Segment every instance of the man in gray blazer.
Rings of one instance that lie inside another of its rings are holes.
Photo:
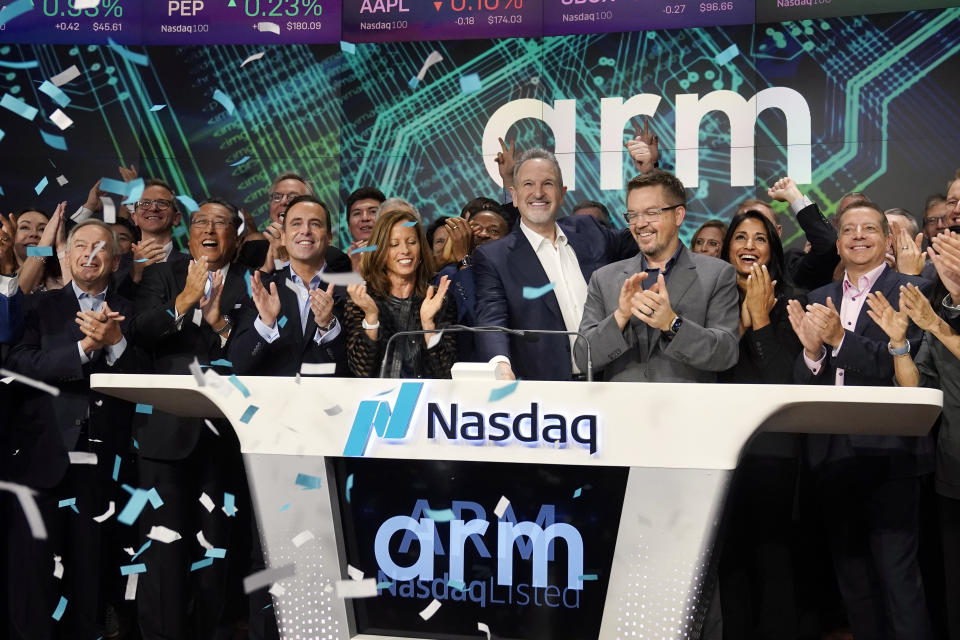
[[[686,195],[682,183],[669,172],[656,171],[632,178],[627,185],[627,211],[624,215],[641,252],[636,257],[610,264],[595,271],[590,280],[580,330],[591,345],[594,371],[604,371],[604,380],[612,381],[689,382],[715,382],[717,373],[735,365],[738,358],[738,333],[739,299],[734,268],[727,262],[688,251],[679,240],[679,229],[685,215]],[[587,365],[585,348],[580,343],[575,352],[578,365],[583,371]]]

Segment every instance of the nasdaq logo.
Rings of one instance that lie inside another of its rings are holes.
[[[387,401],[367,400],[360,403],[343,452],[343,456],[363,456],[370,441],[371,432],[375,432],[378,438],[388,440],[401,440],[405,439],[424,383],[402,383],[395,405],[392,409]]]

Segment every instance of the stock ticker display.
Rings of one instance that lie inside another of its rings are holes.
[[[599,200],[613,212],[622,210],[623,184],[632,170],[622,142],[634,134],[620,107],[643,100],[651,127],[659,137],[663,167],[686,174],[692,197],[683,232],[686,238],[707,218],[728,219],[744,196],[765,196],[765,186],[787,173],[790,152],[810,174],[805,190],[829,215],[844,192],[861,189],[886,207],[901,206],[917,212],[925,195],[938,192],[955,167],[960,127],[960,8],[862,16],[807,19],[779,23],[534,37],[352,43],[341,32],[328,44],[269,46],[258,40],[206,46],[186,36],[180,46],[141,46],[124,39],[134,31],[115,31],[108,37],[85,36],[85,44],[58,44],[51,27],[41,42],[25,43],[9,37],[62,17],[46,13],[76,11],[60,0],[27,0],[28,8],[11,19],[14,0],[0,14],[0,148],[17,160],[0,166],[0,211],[32,206],[51,211],[62,199],[75,209],[97,179],[133,162],[144,176],[160,176],[196,200],[217,194],[233,200],[264,221],[271,177],[293,168],[312,179],[320,197],[338,211],[351,190],[369,183],[414,202],[428,219],[457,214],[464,202],[480,194],[504,200],[492,161],[497,137],[516,138],[518,149],[540,145],[559,150],[569,191],[561,216],[582,200]],[[219,0],[219,10],[249,21],[243,33],[275,37],[252,26],[277,16],[255,16],[256,0]],[[147,23],[143,7],[129,0],[100,0],[97,19],[141,21]],[[323,21],[336,10],[325,0],[300,2],[290,20]],[[259,14],[294,10],[294,4],[260,0]],[[772,98],[796,111],[788,119],[780,108],[760,108]],[[791,217],[784,216],[784,240],[798,239]],[[431,2],[419,3],[438,14],[453,13],[451,0],[436,10]],[[502,123],[503,112],[519,108],[526,117]],[[680,150],[696,144],[695,168]],[[165,18],[154,17],[149,28],[157,36]],[[345,225],[338,225],[341,246],[349,244]],[[215,0],[205,0],[196,20],[213,7]],[[730,114],[742,125],[732,139]],[[94,17],[75,16],[82,25],[95,25]],[[51,120],[57,110],[69,118]]]

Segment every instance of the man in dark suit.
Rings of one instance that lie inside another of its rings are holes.
[[[191,563],[204,557],[205,549],[198,544],[195,532],[202,531],[206,540],[215,547],[229,548],[232,526],[238,518],[230,517],[218,506],[209,511],[199,502],[203,494],[219,505],[226,491],[235,495],[242,506],[246,489],[236,434],[225,420],[217,423],[217,435],[199,419],[177,417],[155,411],[134,416],[134,435],[138,442],[140,488],[155,488],[165,503],[157,510],[146,508],[137,521],[144,536],[156,524],[179,532],[182,539],[166,544],[154,544],[139,557],[147,566],[147,572],[141,576],[137,596],[140,627],[144,638],[212,638],[225,608],[228,564],[242,559],[232,552],[208,566],[191,573]],[[226,357],[226,345],[233,327],[231,316],[247,295],[243,268],[232,261],[237,251],[237,233],[241,220],[238,210],[227,201],[213,199],[205,202],[191,216],[189,248],[194,259],[191,263],[157,264],[146,270],[136,300],[139,315],[134,326],[134,336],[151,354],[154,374],[189,374],[189,364],[196,358],[202,366]],[[193,619],[188,621],[188,606],[192,600]],[[241,505],[240,518],[248,515]]]
[[[686,212],[686,196],[682,183],[673,175],[661,170],[633,178],[627,185],[626,218],[642,254],[598,269],[591,278],[580,330],[591,344],[595,368],[604,370],[604,379],[615,381],[692,382],[715,382],[717,373],[736,365],[739,346],[738,326],[739,302],[734,269],[729,263],[688,251],[679,240],[679,229]],[[586,349],[578,344],[575,351],[579,366],[586,367]]]
[[[230,345],[230,359],[237,373],[256,375],[294,375],[299,372],[303,363],[331,363],[336,365],[338,375],[346,375],[345,337],[334,311],[336,303],[343,303],[343,296],[336,293],[333,285],[321,286],[327,267],[324,257],[329,244],[331,231],[329,214],[324,204],[311,195],[303,195],[292,200],[282,218],[283,245],[290,259],[289,265],[269,276],[255,273],[251,281],[253,304],[247,302]]]
[[[116,485],[110,480],[115,457],[129,450],[132,405],[89,391],[91,373],[136,373],[143,362],[126,338],[133,307],[107,285],[119,261],[119,249],[113,232],[99,220],[88,220],[74,227],[67,240],[67,258],[73,280],[63,288],[26,297],[24,335],[8,356],[6,368],[60,388],[58,397],[27,388],[19,392],[17,412],[10,426],[0,465],[11,480],[34,488],[49,538],[35,541],[22,512],[17,507],[4,519],[9,525],[9,566],[11,583],[13,636],[30,640],[56,637],[95,638],[104,632],[97,620],[101,608],[99,576],[120,572],[116,564],[100,567],[100,545],[113,521],[100,524],[92,519],[106,511]],[[53,556],[61,556],[64,572],[59,581],[51,571]],[[51,618],[62,596],[68,599],[60,623]]]
[[[918,558],[920,477],[933,471],[933,444],[929,437],[872,436],[860,435],[812,435],[807,437],[807,456],[815,475],[819,501],[825,513],[835,570],[854,637],[867,638],[926,640],[931,634]],[[907,332],[908,344],[899,349],[892,348],[885,332],[868,317],[864,304],[868,294],[877,291],[898,308],[900,287],[910,282],[926,289],[927,281],[895,272],[884,263],[891,238],[887,221],[879,206],[862,201],[840,212],[837,248],[846,268],[843,279],[810,292],[806,309],[793,299],[787,305],[791,322],[804,348],[795,365],[795,381],[804,384],[890,386],[894,375],[894,356],[917,350],[923,333],[913,324]]]
[[[485,244],[474,252],[474,273],[477,295],[476,321],[479,326],[494,325],[517,329],[578,330],[589,279],[594,270],[611,262],[635,255],[638,247],[627,231],[617,232],[604,227],[590,216],[573,216],[557,221],[557,214],[566,193],[559,165],[553,154],[542,149],[532,149],[523,153],[514,167],[512,193],[514,203],[520,214],[520,222],[508,236]],[[573,369],[570,339],[566,336],[544,336],[535,342],[527,342],[496,333],[485,333],[477,337],[478,358],[497,362],[497,376],[504,379],[568,380],[584,373]],[[554,288],[540,295],[523,294],[525,288],[541,288],[552,283]]]

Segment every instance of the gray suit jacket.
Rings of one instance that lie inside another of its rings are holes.
[[[604,371],[603,379],[609,381],[688,382],[716,382],[716,373],[731,368],[738,360],[738,336],[739,299],[734,268],[726,262],[691,252],[682,246],[677,260],[666,280],[671,307],[683,320],[680,330],[672,340],[666,339],[660,330],[649,327],[633,316],[624,331],[620,330],[612,314],[618,307],[620,290],[628,276],[641,271],[641,255],[605,266],[592,274],[580,329],[591,345],[594,371]],[[579,342],[574,352],[581,371],[586,369],[586,350]]]

